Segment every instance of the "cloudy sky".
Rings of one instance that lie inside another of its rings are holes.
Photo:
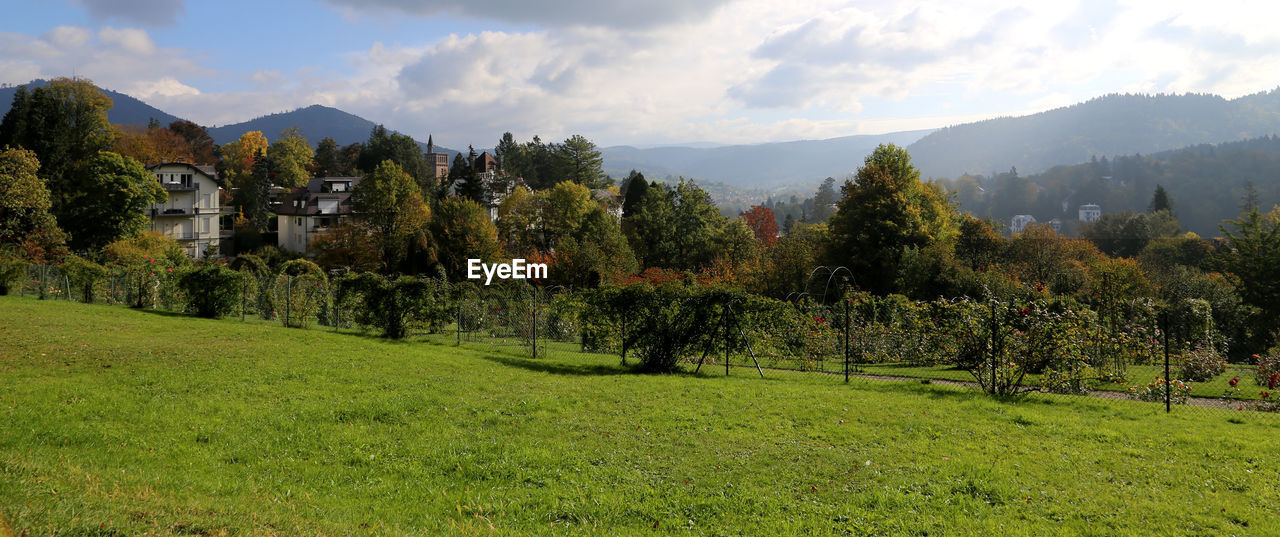
[[[810,139],[936,127],[990,117],[1039,111],[1114,92],[1210,92],[1231,98],[1280,86],[1280,31],[1274,30],[1275,9],[1259,2],[1101,1],[1028,3],[1019,1],[663,0],[612,2],[601,0],[297,0],[196,2],[180,0],[3,0],[5,19],[0,25],[0,82],[12,84],[75,73],[201,124],[220,125],[317,103],[337,107],[423,139],[429,133],[449,147],[491,146],[504,130],[554,141],[579,133],[603,145],[707,141],[731,143]]]

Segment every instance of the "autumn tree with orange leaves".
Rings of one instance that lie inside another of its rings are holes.
[[[772,246],[778,239],[778,228],[774,212],[770,208],[757,205],[744,212],[740,213],[740,217],[744,219],[754,234],[757,240],[767,247]]]

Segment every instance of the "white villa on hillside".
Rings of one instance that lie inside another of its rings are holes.
[[[148,215],[151,221],[150,229],[178,241],[188,256],[194,258],[203,258],[212,246],[215,253],[220,251],[221,235],[219,227],[220,195],[216,172],[212,166],[198,166],[183,162],[160,163],[148,168],[155,176],[168,195],[167,201],[151,205]]]
[[[306,187],[297,188],[283,198],[281,204],[274,209],[278,217],[278,247],[305,254],[314,239],[328,232],[351,217],[352,210],[350,197],[354,186],[360,182],[360,177],[328,177],[310,179]]]
[[[1099,205],[1093,204],[1080,205],[1078,212],[1078,219],[1083,222],[1090,223],[1095,222],[1101,218],[1102,211]]]
[[[1016,215],[1011,219],[1010,228],[1011,233],[1021,233],[1029,225],[1036,222],[1035,216],[1023,214],[1024,215]]]

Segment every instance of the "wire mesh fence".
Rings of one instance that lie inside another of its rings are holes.
[[[914,382],[948,385],[1008,398],[1083,397],[1130,400],[1169,412],[1253,412],[1268,416],[1280,415],[1280,357],[1256,356],[1227,361],[1224,337],[1214,330],[1211,314],[1195,301],[1161,305],[1146,299],[1104,299],[1091,308],[1054,300],[984,299],[912,301],[900,296],[872,296],[844,282],[818,291],[795,293],[785,301],[749,300],[736,295],[675,298],[671,304],[645,304],[643,297],[621,295],[613,308],[603,306],[593,292],[510,281],[486,285],[430,279],[430,286],[415,288],[432,307],[407,319],[410,336],[456,346],[503,349],[506,354],[529,359],[573,359],[593,355],[613,355],[625,366],[645,359],[637,345],[665,324],[683,323],[684,338],[670,341],[678,367],[700,373],[743,370],[755,376],[790,371],[837,376],[850,383]],[[340,275],[262,275],[242,279],[232,318],[279,323],[288,327],[370,330],[369,305],[341,290]],[[43,299],[94,302],[179,311],[188,311],[177,276],[167,269],[113,267],[100,277],[87,281],[60,266],[29,265],[11,292]]]

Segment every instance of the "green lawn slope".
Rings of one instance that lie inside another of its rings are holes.
[[[0,296],[0,535],[564,535],[1274,535],[1280,533],[1280,439],[1272,416],[1201,409],[1164,415],[1155,405],[1084,398],[997,401],[959,387],[866,381],[845,385],[832,375],[767,372],[767,380],[741,369],[733,376],[637,375],[617,368],[616,357],[562,353],[540,360],[521,359],[513,348],[425,341],[390,342],[366,335],[226,320],[217,321],[117,307]]]

